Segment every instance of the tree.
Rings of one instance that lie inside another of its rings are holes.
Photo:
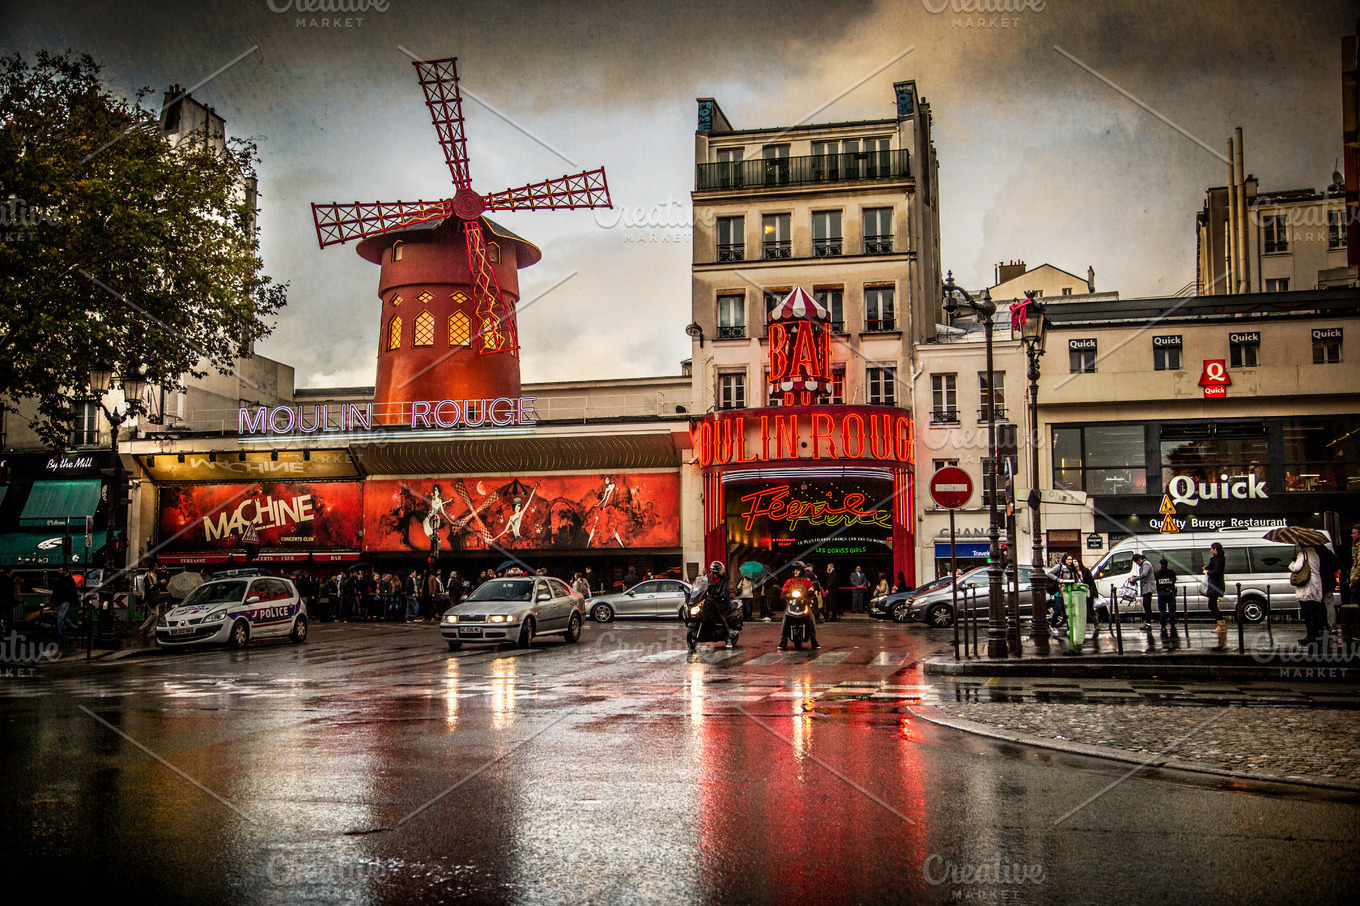
[[[159,114],[146,104],[150,89],[141,90],[134,101],[114,97],[103,84],[99,66],[89,55],[39,53],[31,66],[18,54],[0,59],[0,341],[0,404],[12,410],[19,398],[37,399],[39,418],[34,427],[50,446],[62,445],[73,421],[72,399],[87,395],[89,365],[99,361],[142,364],[148,382],[177,387],[186,373],[201,378],[210,366],[224,372],[272,329],[268,321],[286,302],[286,289],[265,275],[259,254],[253,192],[256,149],[250,142],[181,142],[175,148],[159,130]]]

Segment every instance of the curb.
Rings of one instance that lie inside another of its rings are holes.
[[[938,656],[925,661],[922,669],[926,675],[944,676],[1077,678],[1104,679],[1240,679],[1255,680],[1310,679],[1360,683],[1360,657],[1339,658],[1335,660],[1295,661],[1277,656],[1264,663],[1248,655],[1186,655],[1163,657],[1133,654],[1124,656],[1103,655],[1060,658],[956,662],[949,656]]]
[[[1181,771],[1256,782],[1283,783],[1346,792],[1360,792],[1360,783],[1310,775],[1278,775],[1228,769],[1200,762],[1147,755],[1113,747],[1061,740],[1002,730],[991,725],[940,715],[935,708],[928,706],[906,707],[912,716],[934,725],[978,736],[1021,745],[1136,765],[1152,769]]]

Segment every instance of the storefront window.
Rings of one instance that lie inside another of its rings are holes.
[[[1360,491],[1360,418],[1354,415],[1304,419],[1285,419],[1283,429],[1286,489],[1290,491]]]
[[[1183,474],[1199,482],[1213,483],[1221,481],[1223,476],[1233,477],[1254,475],[1264,483],[1269,459],[1264,424],[1235,426],[1214,426],[1212,433],[1198,425],[1182,429],[1163,429],[1160,447],[1163,483]]]
[[[1147,493],[1147,471],[1145,466],[1144,429],[1141,424],[1124,424],[1061,428],[1054,429],[1053,437],[1054,486],[1061,489],[1080,490],[1092,495],[1105,496]]]

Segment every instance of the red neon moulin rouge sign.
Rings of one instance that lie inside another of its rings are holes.
[[[888,529],[892,529],[891,510],[864,509],[868,495],[858,491],[846,493],[838,506],[826,501],[789,500],[790,485],[785,484],[763,488],[742,496],[739,501],[748,504],[745,512],[741,514],[748,532],[753,528],[757,519],[764,517],[774,521],[786,521],[791,532],[802,522],[812,526],[837,528],[858,525],[873,525]]]
[[[829,311],[798,286],[768,314],[769,367],[768,388],[772,398],[781,398],[784,406],[807,406],[814,403],[818,395],[829,394],[833,390],[830,357]]]
[[[733,417],[724,415],[707,417],[691,427],[691,443],[699,467],[791,460],[871,460],[909,464],[913,462],[913,423],[910,415],[900,410],[886,410],[874,407],[835,407],[824,409],[802,409],[786,412],[780,409],[745,410],[751,414]]]

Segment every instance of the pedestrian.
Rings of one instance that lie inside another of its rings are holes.
[[[634,567],[630,565],[625,573],[623,581],[625,589],[630,589],[638,583],[638,576]]]
[[[738,587],[737,594],[741,604],[744,621],[750,621],[752,617],[753,601],[754,592],[755,590],[753,580],[747,576],[742,576]]]
[[[760,614],[762,622],[770,622],[772,618],[773,607],[771,598],[776,594],[775,588],[775,584],[767,579],[761,581],[757,592],[760,608]]]
[[[430,569],[426,574],[421,583],[421,596],[419,618],[423,620],[433,619],[436,601],[442,593],[443,587],[437,570]]]
[[[1215,541],[1210,546],[1210,560],[1203,570],[1205,576],[1204,591],[1212,619],[1216,620],[1215,632],[1226,632],[1226,622],[1219,608],[1219,600],[1224,593],[1225,553],[1221,543]]]
[[[834,563],[828,563],[825,574],[824,586],[826,591],[826,615],[828,620],[838,620],[843,606],[841,598],[843,591],[842,587],[843,583]]]
[[[593,594],[598,594],[603,593],[603,587],[598,576],[595,575],[591,567],[587,566],[584,572],[584,577],[588,586]]]
[[[1300,546],[1295,558],[1289,565],[1291,586],[1293,585],[1299,606],[1300,616],[1305,624],[1306,634],[1301,640],[1304,644],[1314,644],[1320,642],[1326,617],[1322,602],[1323,597],[1322,568],[1317,550],[1311,546]]]
[[[1163,636],[1176,633],[1176,589],[1177,575],[1174,570],[1169,567],[1167,559],[1163,556],[1159,562],[1159,568],[1154,575],[1161,626],[1161,632]]]
[[[871,595],[871,599],[875,598],[884,597],[890,593],[887,576],[886,572],[880,571],[879,575],[879,579]]]
[[[903,593],[910,590],[903,571],[898,571],[896,582],[892,590],[895,593]]]
[[[1326,633],[1338,628],[1337,600],[1339,560],[1329,547],[1323,545],[1316,549],[1319,557],[1322,589],[1322,630]]]
[[[582,573],[578,571],[574,575],[571,587],[574,592],[580,595],[584,600],[589,601],[592,596],[591,590]]]
[[[864,613],[867,609],[865,602],[868,586],[868,580],[859,564],[850,575],[851,605],[852,613]]]
[[[3,635],[8,635],[8,631],[14,624],[17,617],[16,609],[17,597],[17,590],[12,567],[4,567],[0,572],[0,621],[4,622],[0,629]]]
[[[56,611],[56,633],[59,642],[63,640],[63,636],[69,610],[78,601],[78,589],[72,576],[69,566],[63,564],[53,588],[52,598]]]
[[[1138,552],[1133,555],[1133,573],[1132,577],[1136,584],[1136,592],[1140,597],[1144,615],[1144,621],[1141,628],[1145,631],[1151,631],[1152,600],[1156,587],[1154,571],[1150,562],[1144,553]]]
[[[1343,583],[1346,590],[1346,599],[1343,603],[1354,605],[1360,605],[1360,523],[1352,526],[1350,535],[1351,543],[1351,562],[1347,581]]]
[[[148,583],[143,600],[148,615],[138,631],[145,637],[154,638],[155,627],[159,621],[167,595],[167,580],[160,580],[153,585]]]

